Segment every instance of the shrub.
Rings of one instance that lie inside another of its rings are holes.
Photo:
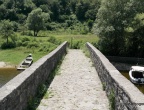
[[[56,29],[61,28],[61,24],[53,22],[49,23],[47,23],[46,26],[47,30],[58,30]]]
[[[109,95],[108,96],[109,102],[110,110],[115,110],[115,95],[114,90],[111,90]]]
[[[69,48],[76,49],[80,49],[82,47],[83,43],[82,41],[75,41],[73,42],[72,40],[70,45],[71,47]]]
[[[30,31],[25,31],[21,32],[21,35],[33,36],[32,32]]]
[[[91,42],[91,43],[94,47],[98,48],[98,44],[95,42]]]
[[[60,41],[59,41],[54,37],[50,37],[48,40],[48,42],[58,45],[62,42]]]
[[[56,48],[56,45],[52,43],[43,43],[40,48],[39,51],[40,52],[50,52]]]
[[[22,46],[22,42],[21,41],[17,41],[16,44],[18,47],[21,46]]]
[[[54,43],[55,45],[56,39],[55,37],[50,37],[48,40],[48,42]]]
[[[24,37],[23,39],[22,37],[22,42],[29,41],[30,41],[30,38],[26,37]]]
[[[9,49],[17,47],[16,46],[16,44],[12,42],[7,42],[9,43],[4,42],[3,44],[2,42],[1,49]]]
[[[27,47],[28,48],[29,48],[36,47],[34,48],[39,47],[38,43],[36,42],[32,42],[28,44]]]
[[[29,43],[29,41],[24,41],[26,42],[22,42],[22,46],[26,47]]]

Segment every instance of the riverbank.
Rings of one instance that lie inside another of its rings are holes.
[[[1,61],[0,62],[0,68],[16,68],[16,65],[12,65],[12,64]]]
[[[137,66],[135,65],[140,66],[144,66],[144,65],[140,64],[142,65],[132,64],[125,63],[115,62],[111,62],[115,67],[117,70],[122,71],[129,71],[132,65],[133,66]]]

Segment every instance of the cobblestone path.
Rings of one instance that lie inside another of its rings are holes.
[[[53,81],[48,89],[46,94],[44,98],[42,99],[40,104],[37,109],[38,110],[109,110],[108,101],[107,97],[106,96],[105,91],[102,90],[102,85],[95,69],[93,66],[91,61],[90,58],[86,57],[82,51],[80,50],[69,50],[63,61],[59,71],[58,70],[58,75],[56,75]]]

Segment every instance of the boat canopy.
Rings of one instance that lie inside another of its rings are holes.
[[[140,66],[133,66],[132,65],[131,70],[134,71],[144,72],[144,67]]]

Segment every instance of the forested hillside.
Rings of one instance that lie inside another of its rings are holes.
[[[23,29],[22,26],[24,26],[26,23],[27,18],[29,14],[33,10],[37,10],[35,9],[40,8],[42,11],[43,12],[48,14],[49,18],[49,19],[46,20],[45,24],[46,26],[44,27],[48,30],[55,30],[58,28],[66,28],[78,30],[80,26],[82,30],[81,31],[82,34],[89,33],[87,32],[91,31],[92,25],[96,18],[96,14],[99,8],[100,4],[98,1],[99,0],[0,0],[0,20],[9,19],[10,21],[14,21],[15,26],[15,30],[17,30],[17,28],[21,26],[21,29]]]

